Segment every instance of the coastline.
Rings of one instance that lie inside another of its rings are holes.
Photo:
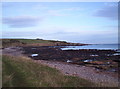
[[[111,86],[118,87],[118,77],[117,73],[113,73],[109,72],[109,73],[103,71],[99,71],[92,67],[85,66],[83,65],[79,65],[73,64],[62,62],[55,61],[41,60],[35,60],[33,59],[34,62],[39,63],[50,66],[51,67],[53,67],[59,70],[64,74],[67,75],[77,76],[83,78],[94,82],[99,83],[105,86],[109,86],[109,87]],[[23,56],[27,57],[27,55],[23,54],[22,55],[23,51],[21,51],[21,48],[17,47],[18,48],[14,47],[12,48],[7,48],[3,49],[3,54],[5,54],[15,56]]]

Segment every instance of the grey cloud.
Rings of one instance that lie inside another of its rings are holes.
[[[7,24],[9,27],[14,28],[20,28],[29,27],[36,26],[39,22],[43,20],[44,19],[36,17],[26,16],[20,16],[16,17],[11,17],[3,18],[2,21],[3,24]]]
[[[102,9],[99,10],[94,13],[94,16],[107,18],[113,20],[117,20],[118,18],[118,6],[117,5],[115,6],[107,6]]]

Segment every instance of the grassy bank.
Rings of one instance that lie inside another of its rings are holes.
[[[2,61],[3,59],[3,87],[29,87],[27,86],[32,87],[91,87],[96,85],[91,82],[83,79],[81,79],[77,77],[70,76],[66,76],[62,74],[57,70],[53,68],[33,62],[34,61],[28,58],[22,57],[16,58],[18,57],[13,57],[5,55],[4,54]]]
[[[43,43],[43,45],[47,43],[51,44],[54,43],[48,40],[44,40],[30,39],[0,39],[0,43],[1,42],[3,47],[16,46],[21,46],[33,44],[36,45],[34,44],[39,44]]]
[[[15,46],[72,46],[85,45],[85,44],[76,43],[72,43],[64,41],[60,41],[50,40],[36,39],[0,39],[0,43],[2,44],[2,46],[0,45],[0,48],[4,47]]]

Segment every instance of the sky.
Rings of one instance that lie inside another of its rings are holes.
[[[85,43],[100,44],[118,43],[118,3],[116,2],[3,2],[2,5],[2,38],[20,38],[35,39],[37,38],[51,40],[61,40],[69,42]]]

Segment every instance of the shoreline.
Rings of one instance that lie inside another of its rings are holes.
[[[36,63],[40,63],[46,65],[50,67],[55,68],[61,71],[63,74],[72,76],[76,76],[84,79],[89,80],[99,85],[99,84],[103,86],[110,86],[108,87],[114,86],[114,87],[118,86],[118,74],[110,73],[102,71],[98,71],[94,68],[80,65],[76,65],[62,62],[52,61],[39,60],[35,60]]]
[[[109,72],[99,71],[92,67],[81,65],[72,64],[64,62],[53,61],[41,60],[34,60],[33,58],[33,62],[40,63],[48,66],[53,67],[61,71],[63,74],[68,75],[77,76],[85,79],[90,80],[96,83],[101,83],[102,85],[107,84],[106,86],[113,86],[117,87],[118,85],[118,74],[116,73]],[[5,54],[15,56],[23,56],[27,57],[27,55],[21,53],[24,52],[20,50],[22,49],[18,47],[17,48],[15,47],[13,48],[7,48],[3,49],[3,54]]]

